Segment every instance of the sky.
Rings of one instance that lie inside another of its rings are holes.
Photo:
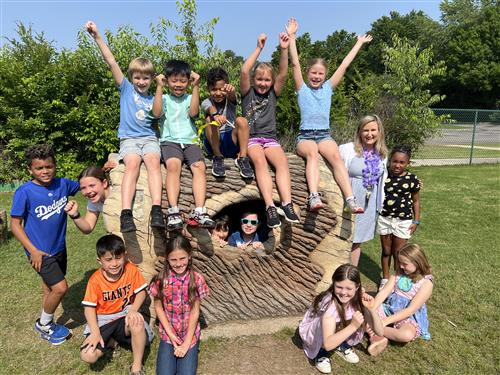
[[[356,34],[363,34],[370,30],[371,23],[394,10],[401,14],[408,14],[412,9],[424,11],[427,15],[436,20],[440,19],[439,0],[420,0],[414,1],[340,0],[254,0],[250,1],[232,0],[198,0],[198,25],[218,16],[220,19],[215,27],[214,39],[217,46],[223,50],[232,49],[237,55],[248,56],[255,48],[257,37],[262,31],[268,35],[268,44],[261,55],[260,60],[269,60],[278,42],[278,33],[282,31],[288,18],[295,17],[299,23],[298,35],[309,31],[312,41],[322,40],[335,31],[343,29]],[[34,31],[44,33],[46,39],[53,41],[57,48],[75,48],[77,43],[77,33],[83,26],[87,20],[94,20],[101,31],[108,30],[114,33],[120,25],[129,25],[142,34],[149,37],[149,24],[158,22],[160,16],[177,23],[179,21],[175,1],[145,0],[141,1],[89,0],[85,1],[65,0],[0,0],[0,46],[16,36],[17,22],[32,26]]]

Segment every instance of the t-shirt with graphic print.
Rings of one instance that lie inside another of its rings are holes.
[[[98,269],[93,273],[88,282],[84,298],[82,302],[82,306],[94,307],[99,320],[99,315],[104,315],[115,314],[124,311],[126,307],[133,304],[136,295],[140,292],[146,289],[148,285],[137,266],[130,262],[126,262],[121,277],[115,281],[108,280],[103,274],[102,269]]]
[[[395,217],[404,220],[409,220],[413,219],[413,207],[412,194],[418,192],[420,189],[420,182],[416,175],[409,172],[405,172],[407,173],[401,176],[389,175],[384,182],[384,190],[385,196],[381,215],[385,217]]]
[[[209,115],[209,108],[213,106],[217,109],[217,115],[224,115],[229,123],[235,124],[236,116],[236,102],[228,101],[227,96],[223,103],[218,103],[212,102],[211,98],[207,98],[201,103],[201,107],[205,115]],[[223,133],[232,131],[233,127],[232,127],[226,123],[219,126],[219,133]]]
[[[255,138],[260,137],[277,139],[276,128],[276,115],[277,97],[273,87],[266,93],[262,95],[256,92],[253,86],[242,99],[243,116],[247,118],[249,124],[250,138]]]
[[[22,185],[15,191],[12,204],[11,213],[11,217],[18,217],[22,218],[25,232],[32,244],[38,249],[50,255],[54,255],[66,249],[65,238],[66,240],[67,215],[64,211],[64,207],[68,201],[68,196],[74,196],[79,190],[79,183],[74,181],[63,178],[54,178],[49,186],[42,186],[30,181]],[[25,249],[26,255],[29,256],[29,252]]]
[[[137,92],[132,84],[124,77],[118,89],[120,93],[120,122],[118,132],[119,139],[146,137],[151,136],[157,136],[157,133],[155,129],[155,119],[149,114],[152,109],[153,101],[154,96],[148,95],[143,95]]]

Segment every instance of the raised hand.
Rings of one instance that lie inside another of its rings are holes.
[[[164,87],[166,85],[167,81],[164,75],[162,74],[158,74],[155,78],[155,80],[157,84],[157,86]]]
[[[279,40],[280,48],[285,49],[287,49],[289,45],[289,37],[287,33],[283,32],[282,31],[279,35]]]
[[[89,21],[85,24],[85,28],[88,33],[95,39],[98,36],[99,32],[96,24],[92,21]]]
[[[358,311],[357,311],[353,314],[352,318],[351,323],[357,330],[364,322],[364,317],[362,313]]]
[[[362,43],[368,43],[372,41],[373,37],[369,34],[366,34],[362,35],[358,35],[357,40]]]
[[[200,79],[200,75],[197,73],[193,71],[192,70],[190,77],[191,82],[193,86],[195,86],[199,84]]]
[[[225,83],[222,89],[222,90],[229,94],[230,93],[236,92],[235,91],[235,89],[233,85]]]
[[[298,23],[296,19],[292,17],[293,18],[290,18],[285,26],[285,29],[288,35],[290,36],[295,35],[298,29]]]
[[[257,47],[261,49],[263,49],[265,45],[267,39],[267,35],[264,33],[263,33],[259,35],[257,41]]]

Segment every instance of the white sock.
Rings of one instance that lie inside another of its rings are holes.
[[[54,314],[48,314],[43,309],[40,318],[40,324],[42,325],[46,325],[50,323],[53,320]]]
[[[353,196],[349,196],[351,197],[347,197],[346,200],[348,202],[355,199],[355,197]]]
[[[281,205],[282,207],[287,205],[288,204],[292,203],[290,202],[281,202]]]
[[[201,213],[205,213],[206,210],[205,207],[196,207],[195,210],[197,212],[201,214]]]

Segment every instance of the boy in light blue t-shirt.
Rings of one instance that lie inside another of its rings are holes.
[[[68,200],[68,196],[74,196],[79,190],[79,183],[68,179],[55,177],[56,169],[55,157],[51,145],[35,145],[26,150],[26,156],[28,167],[33,179],[19,187],[15,192],[12,203],[11,214],[11,224],[12,232],[16,238],[22,245],[32,266],[42,279],[42,312],[40,318],[35,321],[35,328],[42,338],[55,345],[63,343],[70,334],[69,328],[54,322],[54,313],[68,289],[65,277],[67,265],[66,242],[67,215],[64,208]]]
[[[128,68],[128,80],[123,74],[111,51],[102,38],[94,22],[88,21],[85,27],[88,32],[95,40],[105,60],[111,71],[117,87],[120,93],[120,123],[118,131],[118,136],[120,140],[120,147],[119,154],[125,165],[125,169],[121,187],[121,195],[122,209],[120,217],[120,229],[122,233],[135,231],[136,227],[132,213],[132,204],[136,189],[136,184],[139,174],[142,161],[144,161],[148,174],[148,185],[151,196],[152,206],[150,217],[151,227],[164,228],[164,220],[161,208],[162,184],[160,156],[160,150],[156,130],[153,125],[153,119],[149,114],[152,108],[153,98],[148,92],[155,72],[152,63],[144,58],[136,58],[131,61]]]
[[[164,73],[156,77],[157,86],[152,109],[153,116],[160,119],[160,127],[161,131],[160,142],[161,151],[167,170],[166,187],[169,206],[167,220],[167,230],[178,230],[182,228],[183,222],[178,206],[178,199],[180,191],[180,182],[182,163],[185,162],[189,167],[192,173],[192,185],[195,207],[188,220],[188,225],[213,228],[215,224],[206,211],[205,203],[206,191],[206,179],[205,172],[206,168],[202,152],[197,143],[197,133],[194,120],[199,114],[199,84],[200,76],[191,70],[187,62],[176,60],[171,60],[166,63]],[[187,89],[191,80],[193,87],[192,94],[187,94]],[[163,89],[166,84],[170,93],[163,95]]]

